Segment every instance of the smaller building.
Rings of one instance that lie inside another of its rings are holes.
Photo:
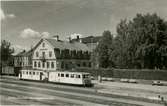
[[[21,52],[14,56],[14,66],[15,74],[18,75],[19,71],[19,70],[24,69],[31,69],[32,67],[32,59],[33,49],[30,50],[26,52],[25,50]]]

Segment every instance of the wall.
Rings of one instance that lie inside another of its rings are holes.
[[[41,41],[41,43],[35,50],[33,56],[33,69],[39,69],[42,70],[40,69],[45,70],[56,70],[56,59],[53,48],[52,47],[45,39],[42,43]],[[44,56],[46,61],[44,62],[45,66],[46,67],[42,67],[43,62],[41,60],[42,56],[42,52],[45,52],[45,56]],[[54,62],[54,68],[51,67],[51,62]],[[47,62],[50,62],[50,64],[49,68],[47,68]],[[37,62],[37,67],[34,67],[35,61]],[[50,58],[49,53],[50,52],[52,52],[52,56]],[[37,51],[39,55],[38,56],[37,58],[36,53]],[[40,67],[38,67],[38,63],[40,62]],[[44,44],[46,46],[43,46],[43,42]]]

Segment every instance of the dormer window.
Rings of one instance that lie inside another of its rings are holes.
[[[43,42],[42,47],[45,47],[45,43],[44,44]]]

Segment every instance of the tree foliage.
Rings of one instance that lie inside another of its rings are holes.
[[[102,40],[99,45],[104,45],[104,44],[109,46],[110,50],[109,54],[107,54],[105,46],[99,47],[101,46],[96,47],[101,50],[98,51],[103,51],[102,54],[106,56],[105,59],[109,58],[109,60],[114,62],[115,65],[119,68],[148,68],[150,69],[159,68],[161,69],[165,67],[167,68],[167,22],[155,14],[148,14],[144,15],[140,14],[137,14],[136,17],[129,21],[125,20],[121,20],[120,22],[117,26],[117,36],[111,41],[108,41]],[[111,44],[112,41],[112,45]]]
[[[13,60],[11,59],[13,59],[12,54],[13,52],[14,54],[14,50],[15,49],[11,48],[11,46],[10,42],[9,42],[5,40],[4,39],[1,43],[0,51],[1,49],[0,54],[1,52],[1,64],[4,65],[11,65]]]
[[[99,66],[105,68],[109,67],[110,65],[111,67],[111,63],[112,63],[108,57],[109,57],[109,53],[111,45],[112,45],[112,41],[113,37],[110,32],[111,31],[104,31],[103,34],[103,36],[101,40],[99,41],[99,45],[97,47],[95,51],[98,55],[96,56],[98,56]]]

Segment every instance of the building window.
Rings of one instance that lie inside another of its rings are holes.
[[[50,64],[50,62],[47,62],[47,68],[49,68]]]
[[[42,56],[45,57],[45,52],[42,52]]]
[[[89,67],[91,67],[91,62],[89,62]]]
[[[77,66],[80,67],[80,64],[78,62]]]
[[[45,62],[43,62],[42,65],[43,68],[45,68]]]
[[[40,62],[38,62],[38,66],[40,69]]]
[[[36,57],[39,57],[39,52],[36,52]]]
[[[54,62],[51,62],[51,67],[54,68]]]
[[[86,62],[83,62],[83,67],[86,67]]]
[[[34,67],[37,67],[37,62],[35,60],[34,65]]]
[[[45,43],[44,44],[43,42],[42,47],[45,47]]]
[[[64,66],[64,62],[61,63],[61,67],[63,70]]]
[[[49,51],[49,57],[52,57],[52,51]]]

